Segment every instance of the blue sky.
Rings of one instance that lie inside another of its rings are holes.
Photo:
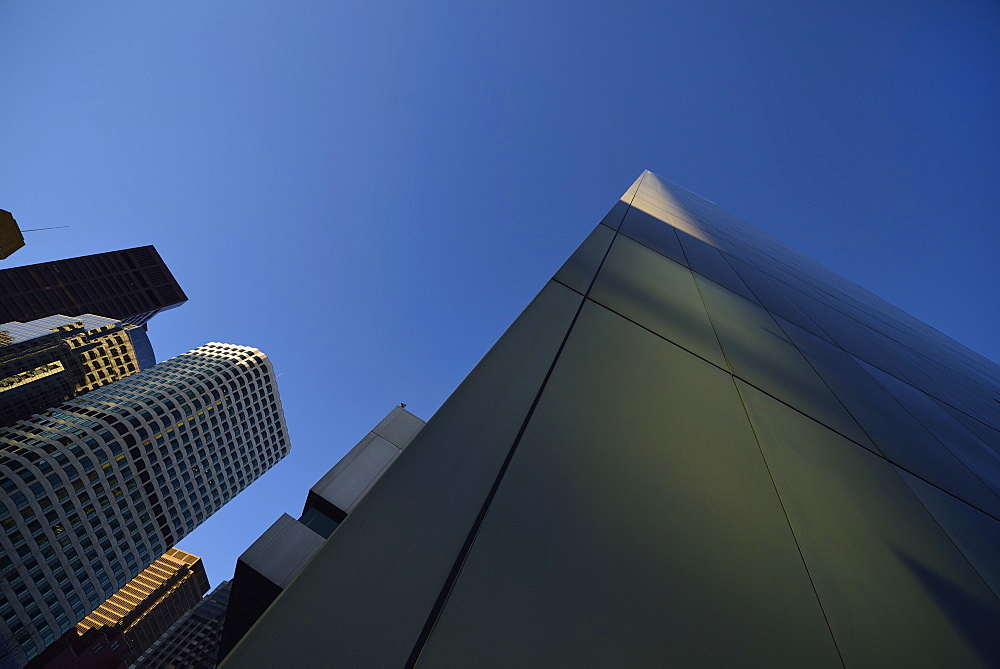
[[[34,233],[4,267],[152,243],[157,247],[191,301],[152,320],[149,335],[161,360],[212,340],[251,345],[267,352],[275,365],[291,437],[292,454],[179,545],[204,557],[213,585],[230,576],[237,557],[282,512],[298,515],[309,487],[399,401],[427,419],[643,169],[649,169],[710,199],[993,360],[998,360],[1000,211],[1000,5],[988,2],[820,2],[414,3],[253,2],[95,3],[19,2],[0,2],[0,208],[11,210],[23,228],[70,225],[69,229]]]

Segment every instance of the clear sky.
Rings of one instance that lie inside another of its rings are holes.
[[[725,1],[584,3],[288,2],[0,2],[0,207],[12,211],[22,228],[70,225],[69,229],[28,234],[28,244],[0,268],[154,243],[191,300],[151,321],[150,333],[159,361],[213,340],[255,346],[272,357],[293,445],[291,454],[179,545],[204,558],[213,585],[231,576],[237,556],[284,511],[297,517],[310,486],[400,401],[426,420],[644,168],[703,195],[993,360],[1000,360],[1000,239],[996,213],[1000,208],[1000,5],[993,2],[763,2]]]

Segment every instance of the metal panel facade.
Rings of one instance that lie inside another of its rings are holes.
[[[689,191],[647,172],[635,183],[285,592],[230,655],[223,667],[679,666],[996,666],[1000,652],[1000,367]]]

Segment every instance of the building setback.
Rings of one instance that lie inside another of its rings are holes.
[[[231,582],[227,581],[221,584],[192,609],[182,615],[132,666],[136,669],[215,669],[218,657],[220,641],[229,603]]]
[[[172,548],[134,578],[76,626],[28,664],[27,669],[58,669],[74,667],[80,669],[105,669],[114,665],[129,666],[148,648],[181,616],[200,601],[209,588],[208,579],[200,557]],[[104,655],[105,650],[115,658],[111,663]]]
[[[401,406],[395,408],[310,489],[301,515],[297,520],[285,513],[238,558],[231,584],[230,609],[226,617],[219,653],[220,660],[226,656],[273,601],[296,576],[334,530],[357,506],[426,423]]]
[[[343,667],[1000,666],[1000,367],[703,199],[646,171],[535,298],[220,666],[224,668]]]
[[[141,326],[158,312],[178,306],[188,299],[152,245],[0,270],[0,322],[16,321],[25,322],[58,314],[93,314]]]
[[[273,369],[263,352],[247,347],[212,342],[0,430],[0,562],[0,636],[15,659],[23,664],[76,624],[285,455],[289,447]]]
[[[26,323],[0,323],[0,425],[8,425],[74,397],[132,374],[155,363],[147,334],[143,328],[88,314],[75,317],[51,316]]]

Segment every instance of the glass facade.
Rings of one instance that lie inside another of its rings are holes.
[[[171,548],[77,625],[74,631],[82,635],[89,629],[112,627],[121,632],[129,648],[119,656],[132,661],[160,637],[172,623],[193,606],[198,603],[209,589],[209,583],[201,558],[175,548]]]
[[[153,246],[140,247],[0,270],[0,322],[13,321],[25,322],[57,314],[91,313],[141,326],[158,312],[178,306],[188,299]]]
[[[55,315],[24,323],[15,322],[0,324],[0,426],[4,426],[94,389],[103,386],[139,371],[152,355],[152,348],[143,328],[90,314],[74,317]]]
[[[105,669],[126,667],[157,640],[177,619],[200,601],[209,588],[208,580],[201,558],[172,547],[82,621],[29,663],[29,669]],[[114,658],[105,657],[109,652]]]
[[[0,543],[0,634],[19,662],[31,658],[82,619],[289,452],[287,434],[271,362],[257,348],[211,343],[88,393],[0,430]]]
[[[1000,367],[693,193],[645,171],[551,280],[222,664],[227,667],[770,666],[997,666],[1000,655]]]

